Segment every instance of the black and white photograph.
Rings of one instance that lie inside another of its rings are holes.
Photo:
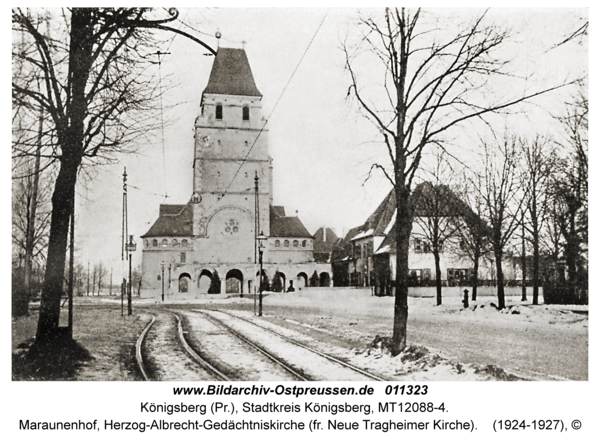
[[[513,391],[564,389],[565,381],[580,392],[590,387],[588,183],[589,8],[581,6],[535,7],[203,7],[13,7],[11,35],[12,118],[11,171],[11,391],[60,390],[82,406],[93,400],[70,385],[85,381],[84,390],[111,391],[138,406],[125,412],[135,432],[191,430],[195,419],[195,435],[220,428],[216,415],[226,415],[238,437],[265,431],[320,431],[321,436],[413,431],[491,432],[552,430],[590,436],[594,421],[577,416],[578,405],[568,413],[489,416],[491,423],[461,415],[447,392],[440,399],[430,396],[438,383],[454,394],[479,391],[471,406],[500,381]],[[79,418],[77,404],[69,403],[62,419],[40,419],[41,409],[14,413],[11,430],[20,436],[62,431],[69,436],[123,436],[130,432],[107,411]],[[162,382],[172,382],[156,399],[148,394]],[[174,411],[171,402],[196,414],[146,413]],[[305,395],[308,381],[322,397]],[[289,387],[297,391],[289,398],[278,394]]]

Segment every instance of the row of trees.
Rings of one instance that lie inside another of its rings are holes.
[[[482,167],[459,175],[443,154],[438,155],[436,167],[430,173],[434,184],[418,185],[413,195],[413,212],[422,237],[428,243],[433,254],[436,268],[437,304],[441,304],[441,285],[440,256],[442,245],[454,242],[455,246],[447,246],[446,250],[460,258],[467,258],[472,262],[474,271],[472,294],[474,300],[477,295],[479,265],[484,257],[491,257],[495,264],[499,308],[505,308],[503,263],[510,257],[520,256],[524,301],[528,264],[533,293],[533,305],[539,304],[539,287],[542,282],[560,284],[565,271],[560,268],[567,267],[565,298],[573,300],[585,295],[587,276],[587,158],[587,102],[578,99],[566,105],[565,117],[558,118],[563,125],[565,135],[563,139],[536,137],[528,140],[507,134],[491,142],[482,142]],[[547,267],[543,278],[540,268],[542,256]],[[573,134],[573,120],[577,121],[577,135]]]
[[[397,252],[393,335],[391,351],[395,355],[405,348],[408,311],[408,253],[414,214],[410,201],[414,181],[429,150],[439,148],[446,150],[452,129],[465,128],[467,123],[481,121],[491,127],[496,115],[507,112],[513,107],[564,87],[574,81],[561,81],[532,89],[517,87],[517,79],[510,70],[510,55],[502,51],[511,38],[509,30],[489,22],[486,11],[466,22],[457,18],[443,26],[444,18],[425,10],[386,9],[381,16],[361,17],[357,27],[361,33],[357,40],[345,42],[346,66],[350,84],[348,95],[377,129],[389,158],[390,168],[380,163],[373,164],[372,169],[380,170],[395,189],[396,207],[399,214],[395,227],[396,248]],[[485,142],[486,166],[477,187],[484,190],[479,194],[483,209],[489,214],[488,219],[499,280],[499,306],[504,307],[501,261],[504,249],[516,227],[517,221],[505,211],[515,197],[516,181],[512,181],[516,161],[514,145],[509,138],[493,144]],[[372,72],[379,68],[379,87],[371,87]],[[506,84],[511,77],[516,83]],[[504,84],[499,93],[497,84]],[[524,207],[523,201],[516,206]]]

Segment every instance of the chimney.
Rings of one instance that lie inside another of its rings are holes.
[[[323,226],[323,242],[326,242],[326,226]]]

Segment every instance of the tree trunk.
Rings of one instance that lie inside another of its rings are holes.
[[[51,218],[51,223],[46,270],[43,291],[40,306],[36,340],[41,341],[54,337],[58,329],[60,312],[60,301],[63,290],[65,269],[66,253],[70,217],[74,199],[75,185],[79,161],[73,161],[63,160],[56,181],[52,201],[53,206]]]
[[[474,254],[474,272],[472,284],[472,301],[476,301],[477,299],[478,278],[479,258],[479,253],[476,251]]]
[[[526,289],[527,291],[526,282],[526,276],[527,270],[526,257],[525,234],[524,222],[522,225],[522,296],[521,301],[527,301]]]
[[[60,310],[60,300],[63,289],[69,222],[73,206],[77,173],[83,154],[84,121],[87,114],[86,87],[92,62],[93,38],[93,16],[94,12],[92,8],[73,8],[71,18],[68,71],[70,100],[66,104],[66,118],[57,122],[58,141],[61,151],[60,169],[58,173],[52,198],[52,210],[46,269],[36,336],[36,343],[53,337],[58,334]]]
[[[412,228],[412,217],[410,214],[409,199],[410,191],[404,184],[397,181],[395,189],[396,195],[397,216],[396,227],[396,269],[394,315],[392,345],[391,352],[394,357],[405,349],[406,345],[406,335],[408,312],[407,297],[408,299],[408,286],[407,281],[409,268],[408,263],[408,259],[409,241]],[[400,214],[405,212],[405,216]]]
[[[439,306],[442,304],[442,286],[440,262],[439,249],[434,249],[433,253],[434,255],[435,266],[436,278],[436,305]]]
[[[532,270],[533,286],[533,305],[539,305],[539,261],[540,257],[539,252],[539,236],[538,232],[534,226],[533,237],[533,266]]]
[[[498,309],[505,309],[505,300],[504,285],[502,265],[502,251],[496,249],[494,253],[495,257],[497,277],[497,285]]]

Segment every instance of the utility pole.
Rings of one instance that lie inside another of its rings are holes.
[[[88,263],[87,280],[87,291],[86,295],[89,296],[89,290],[90,272],[90,263],[88,258]]]
[[[259,220],[259,179],[256,170],[254,179],[255,183],[255,237],[254,235],[255,260],[254,258],[255,268],[254,270],[256,274],[256,269],[258,254],[258,242]],[[256,315],[257,305],[256,292],[257,294],[257,279],[261,285],[262,279],[262,271],[257,278],[254,279],[255,284],[254,289],[254,314]],[[259,285],[258,289],[260,289]]]
[[[526,301],[527,299],[526,290],[527,292],[526,281],[526,269],[527,265],[526,260],[526,254],[525,231],[525,215],[523,210],[521,222],[522,226],[522,278],[523,276],[522,283],[522,296],[521,301]]]
[[[71,228],[70,231],[70,252],[69,271],[69,275],[68,308],[68,335],[72,340],[73,334],[73,299],[74,277],[74,218],[75,204],[73,199],[73,204],[71,212],[70,223]]]
[[[121,315],[123,315],[124,303],[124,298],[125,292],[127,288],[127,283],[125,269],[125,264],[124,260],[127,260],[126,245],[127,237],[128,233],[127,228],[127,176],[126,169],[124,166],[123,181],[123,198],[122,221],[122,248],[121,252],[122,262],[122,266],[121,301]]]
[[[262,316],[262,302],[263,298],[262,294],[263,288],[263,251],[264,247],[263,243],[267,238],[261,231],[260,235],[257,237],[258,241],[259,263],[260,267],[259,274],[259,297],[258,316]]]
[[[162,274],[161,273],[162,290],[162,298],[161,298],[164,303],[164,267],[165,263],[163,261],[161,264]]]
[[[128,296],[128,315],[132,315],[132,252],[136,250],[136,245],[133,239],[133,235],[129,235],[129,242],[127,245],[127,250],[129,254],[129,275]]]

